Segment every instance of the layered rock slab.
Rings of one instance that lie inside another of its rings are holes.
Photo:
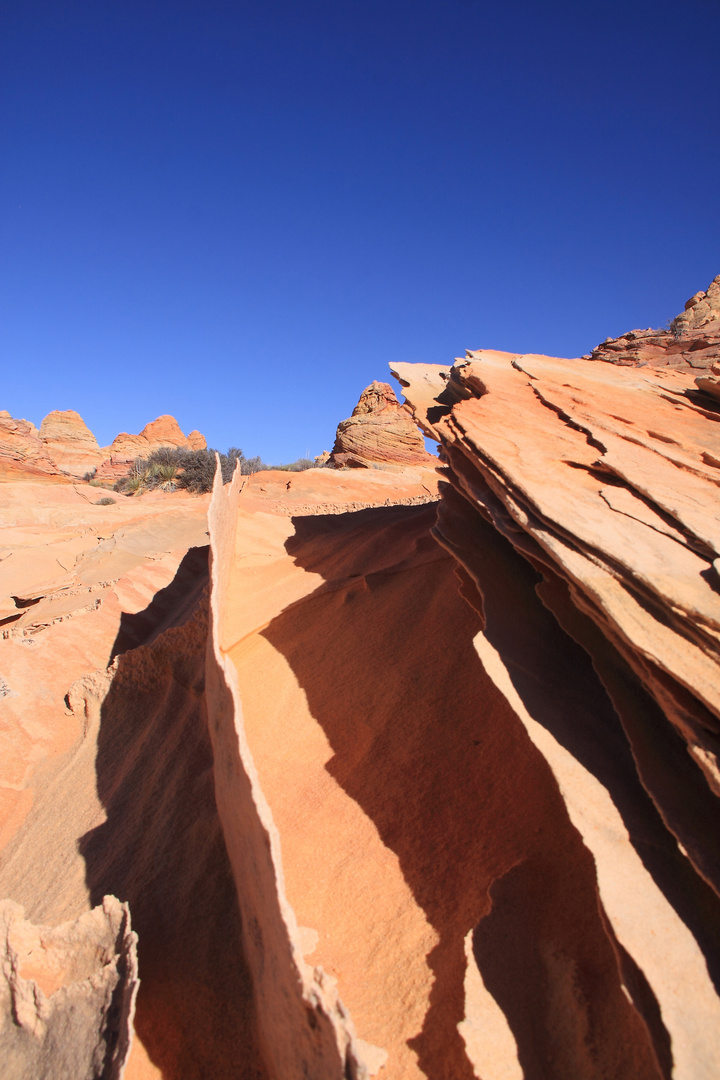
[[[712,1077],[719,1048],[707,1032],[717,1030],[717,997],[705,964],[718,980],[718,907],[709,885],[717,885],[717,602],[714,582],[717,535],[716,415],[697,400],[691,374],[620,370],[586,362],[478,351],[448,370],[396,365],[396,372],[425,429],[441,439],[452,493],[445,494],[436,533],[469,574],[468,598],[486,619],[485,633],[476,639],[477,649],[557,774],[571,815],[596,858],[602,900],[617,937],[651,984],[677,1075]],[[582,700],[565,709],[557,695],[571,668],[561,648],[546,648],[552,638],[542,604],[590,656],[613,704],[605,723],[598,725]],[[521,556],[533,570],[527,585],[539,630],[523,639],[503,628],[514,582],[522,577],[521,564],[505,575],[490,556],[503,536],[508,567]],[[625,832],[642,861],[623,883],[618,856]],[[627,784],[639,778],[660,814],[642,808],[642,789],[630,799]],[[615,855],[603,840],[614,815],[618,846]],[[631,914],[645,894],[648,930]],[[662,947],[655,934],[663,926]]]
[[[237,507],[243,488],[238,470],[226,490],[217,471],[209,517],[212,555],[212,621],[207,653],[207,695],[209,722],[214,754],[217,804],[237,888],[244,929],[244,944],[257,1003],[258,1035],[262,1057],[270,1077],[280,1080],[297,1076],[365,1080],[369,1074],[367,1057],[357,1039],[353,1023],[336,991],[336,984],[321,968],[313,968],[303,960],[303,936],[286,893],[279,835],[248,743],[235,668],[227,656],[227,621],[233,617],[234,599],[229,585],[235,562]]]

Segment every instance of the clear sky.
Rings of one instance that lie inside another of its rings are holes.
[[[275,463],[331,448],[336,423],[349,414],[363,388],[395,361],[448,363],[468,346],[578,356],[606,337],[640,326],[661,326],[720,271],[720,3],[716,0],[179,0],[0,0],[0,275],[0,407],[37,423],[52,408],[76,408],[103,443],[168,411],[223,450],[231,443]]]

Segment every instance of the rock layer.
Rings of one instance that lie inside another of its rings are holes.
[[[530,1076],[551,1057],[558,1076],[658,1077],[662,1075],[645,1021],[623,992],[615,949],[619,948],[598,907],[594,863],[569,817],[552,773],[472,648],[481,621],[458,594],[454,560],[431,540],[435,507],[384,507],[348,514],[259,521],[239,501],[235,559],[224,592],[229,597],[220,642],[236,678],[247,748],[280,835],[286,895],[303,927],[301,950],[334,977],[361,1040],[388,1054],[381,1074],[391,1078],[429,1077],[451,1079],[520,1074],[517,1055]]]
[[[389,468],[421,466],[434,467],[437,462],[426,452],[422,437],[406,406],[401,406],[390,384],[375,381],[364,390],[350,418],[338,424],[335,443],[330,458],[331,463],[337,467],[370,468]]]
[[[623,366],[638,366],[667,367],[680,370],[703,371],[720,361],[720,274],[705,291],[697,293],[686,302],[684,311],[670,322],[668,329],[655,329],[634,330],[614,339],[608,338],[584,358],[603,361]]]

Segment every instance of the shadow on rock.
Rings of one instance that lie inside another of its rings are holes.
[[[133,925],[139,936],[138,955],[141,980],[134,1026],[147,1052],[166,1080],[199,1080],[206,1077],[260,1080],[264,1074],[256,1048],[252,990],[241,943],[241,925],[235,889],[215,804],[212,758],[204,699],[204,679],[207,626],[207,547],[187,553],[175,579],[141,614],[125,617],[114,648],[118,667],[102,709],[96,766],[98,793],[106,809],[107,821],[81,838],[80,846],[93,905],[108,892],[129,903]]]
[[[501,1000],[529,1075],[544,1076],[544,1053],[552,1037],[553,1013],[538,1016],[543,1040],[518,1021],[520,1003],[560,991],[568,979],[563,967],[539,969],[535,961],[538,947],[567,960],[575,989],[570,1003],[575,1029],[584,1030],[594,1049],[594,1069],[587,1072],[586,1049],[573,1037],[563,1049],[572,1075],[657,1078],[660,1074],[647,1032],[622,991],[612,939],[598,911],[594,861],[571,824],[552,772],[483,668],[472,644],[480,618],[460,596],[454,562],[430,537],[435,507],[392,507],[344,515],[294,519],[295,534],[285,546],[298,565],[323,576],[327,584],[274,619],[262,633],[288,661],[334,751],[326,769],[375,824],[384,844],[397,854],[405,880],[440,939],[426,960],[435,978],[422,1031],[409,1041],[425,1074],[433,1080],[469,1080],[474,1074],[456,1025],[464,1018],[465,936],[504,901],[500,897],[491,906],[490,889],[514,867],[532,859],[532,887],[525,890],[527,911],[542,910],[546,917],[542,936],[529,927],[513,944],[513,962],[521,973],[514,1003]]]
[[[622,818],[633,847],[655,883],[700,944],[716,989],[720,987],[720,901],[711,886],[699,876],[685,857],[639,777],[629,739],[634,740],[643,752],[643,763],[667,794],[667,803],[687,808],[693,795],[698,801],[698,833],[712,834],[718,805],[691,759],[684,742],[600,629],[572,603],[566,584],[545,567],[541,575],[455,491],[446,486],[437,525],[441,541],[453,551],[467,574],[465,593],[469,603],[483,611],[486,636],[503,659],[514,687],[531,716],[606,788]]]

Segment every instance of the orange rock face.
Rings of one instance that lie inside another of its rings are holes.
[[[360,468],[377,467],[388,468],[425,465],[432,468],[437,463],[426,451],[422,437],[407,408],[400,405],[393,390],[388,384],[375,381],[364,390],[351,417],[339,424],[334,447],[329,460],[336,466]]]
[[[205,437],[198,430],[192,430],[187,437],[187,442],[189,449],[196,450],[206,449],[207,445]]]
[[[50,485],[26,480],[0,485],[0,618],[0,896],[23,906],[28,923],[52,927],[82,919],[111,894],[130,906],[143,982],[134,1015],[135,1037],[126,1066],[125,1077],[179,1077],[198,1075],[198,1061],[215,1077],[250,1076],[234,1064],[246,1056],[255,1061],[251,989],[244,964],[235,891],[215,807],[211,755],[203,698],[207,613],[202,593],[207,584],[207,498],[155,493],[136,500],[116,494],[113,506],[98,506],[99,489],[81,484]],[[94,1030],[99,1046],[104,1038],[102,984],[113,972],[92,938],[68,929],[61,965],[36,949],[20,964],[14,988],[15,969],[6,969],[11,995],[19,989],[50,1022],[46,1039],[11,1020],[0,1035],[2,1076],[76,1077]],[[10,1049],[30,1041],[17,1069],[9,1070]],[[51,981],[75,969],[70,996]],[[201,857],[188,860],[188,852],[201,837]],[[173,745],[183,748],[181,755],[166,752]],[[44,1072],[35,1066],[43,1054]]]
[[[13,419],[7,411],[0,411],[0,480],[15,479],[31,476],[50,478],[58,475],[58,471],[42,442],[38,431],[35,425],[23,419]]]
[[[58,472],[80,478],[87,472],[91,472],[101,463],[103,455],[94,436],[87,427],[79,414],[72,410],[52,412],[45,417],[40,427],[39,436],[45,450]]]
[[[434,406],[429,391],[430,371],[399,364],[396,371],[423,427],[441,440],[448,481],[434,533],[467,574],[463,593],[484,619],[483,632],[474,639],[479,657],[555,775],[570,816],[596,861],[599,895],[611,933],[645,976],[663,1020],[667,1050],[653,1037],[659,1065],[670,1052],[676,1076],[711,1075],[718,1048],[694,1027],[693,1011],[676,991],[682,983],[714,1026],[719,1003],[704,964],[714,971],[720,868],[718,826],[720,703],[720,606],[716,584],[720,537],[717,507],[718,415],[711,398],[698,392],[692,374],[478,351],[448,370],[436,368]],[[476,932],[486,943],[475,954],[482,968],[483,949],[494,947],[481,922]],[[648,1022],[646,1008],[624,981],[638,1015]],[[507,894],[510,911],[519,900]]]

